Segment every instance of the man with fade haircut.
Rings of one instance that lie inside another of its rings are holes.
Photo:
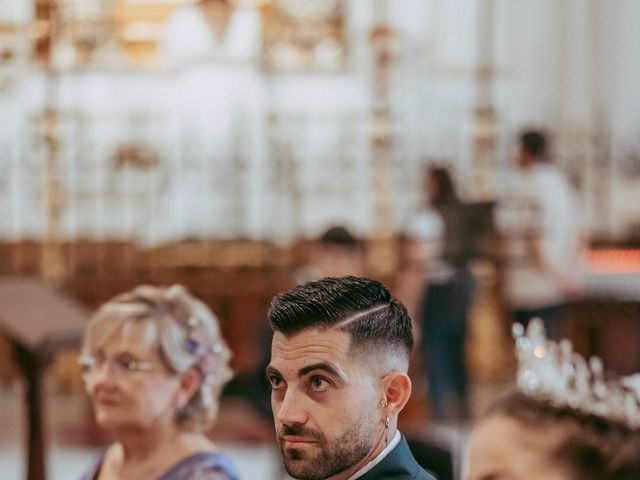
[[[274,298],[269,311],[269,321],[274,332],[271,360],[266,372],[272,390],[271,399],[277,436],[286,470],[293,478],[305,480],[345,480],[404,479],[435,480],[415,462],[404,438],[397,429],[398,416],[410,397],[411,382],[407,372],[413,341],[410,318],[405,307],[378,281],[350,276],[339,278],[326,278],[301,285]]]

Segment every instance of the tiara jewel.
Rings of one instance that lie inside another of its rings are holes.
[[[518,361],[517,384],[519,389],[528,396],[547,401],[556,407],[566,407],[609,420],[622,423],[633,429],[640,429],[640,374],[609,379],[605,377],[603,364],[600,358],[592,357],[589,361],[574,351],[571,342],[567,339],[557,342],[547,339],[542,321],[536,317],[530,321],[526,330],[521,324],[514,324],[512,330],[515,339]]]

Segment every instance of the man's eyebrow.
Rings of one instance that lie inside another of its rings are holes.
[[[324,362],[320,362],[301,368],[298,372],[298,377],[301,378],[313,371],[318,370],[324,371],[344,382],[347,380],[346,376],[340,370],[328,363]],[[279,377],[283,377],[279,370],[274,367],[270,365],[266,367],[265,373],[267,377],[271,375],[275,375]]]
[[[298,371],[298,375],[300,378],[315,370],[321,370],[326,372],[344,381],[346,376],[336,368],[330,364],[325,362],[319,362],[321,363],[312,364],[302,368]]]
[[[279,371],[275,368],[270,365],[266,367],[265,374],[267,376],[272,375],[270,374],[276,375],[281,377],[281,375]]]

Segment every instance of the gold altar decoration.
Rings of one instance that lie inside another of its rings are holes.
[[[51,26],[55,15],[54,11],[55,7],[54,3],[49,0],[35,0],[34,15],[35,19],[30,29],[30,35],[33,41],[34,60],[39,63],[48,63],[51,52]]]
[[[335,71],[344,68],[346,60],[345,7],[342,0],[272,0],[261,7],[263,23],[263,46],[262,65],[265,70],[276,72],[326,71]]]
[[[109,41],[112,37],[112,10],[113,0],[36,0],[35,7],[35,19],[29,30],[30,37],[34,44],[33,54],[35,61],[49,68],[64,70],[87,66],[97,62],[102,51],[109,46]]]
[[[277,247],[265,242],[234,240],[232,241],[188,242],[149,249],[146,253],[150,264],[155,267],[168,268],[203,268],[207,267],[228,268],[285,267],[293,263],[292,250]]]
[[[153,67],[157,61],[157,50],[158,44],[163,34],[165,23],[178,7],[186,2],[174,1],[152,1],[120,0],[115,3],[113,17],[116,40],[119,48],[129,62],[140,67]]]
[[[474,198],[477,200],[492,200],[495,196],[495,187],[494,183],[495,175],[494,166],[497,135],[497,124],[493,108],[488,106],[476,108],[473,113],[473,129],[472,138],[474,149],[473,182],[474,192]]]
[[[60,161],[59,157],[60,143],[59,134],[60,114],[48,107],[43,114],[40,124],[41,128],[41,137],[46,147],[47,156],[43,182],[43,196],[47,222],[45,236],[42,246],[41,257],[41,276],[46,283],[53,286],[58,286],[63,282],[66,272],[62,247],[59,241],[59,229],[60,219],[63,207],[63,193],[60,181]]]
[[[163,34],[165,23],[176,9],[188,2],[177,0],[35,0],[35,19],[29,30],[29,35],[34,45],[34,61],[44,65],[54,65],[60,68],[67,69],[92,65],[96,63],[100,66],[113,67],[114,54],[116,59],[124,59],[128,66],[147,68],[154,67],[157,63],[157,45]],[[109,52],[103,56],[103,65],[100,65],[100,53]]]
[[[391,91],[394,67],[400,56],[397,32],[387,24],[386,13],[386,2],[382,1],[375,5],[377,20],[369,35],[369,40],[373,62],[373,69],[371,73],[371,87],[372,97],[376,99],[369,114],[369,134],[371,147],[374,224],[374,235],[368,253],[368,262],[377,273],[388,276],[397,270],[399,263],[398,246],[393,230],[394,185],[393,164],[394,138],[394,120],[392,112]]]
[[[505,315],[505,307],[501,303],[499,273],[489,261],[477,260],[470,265],[477,282],[476,290],[469,315],[469,328],[466,353],[470,374],[474,381],[495,383],[508,382],[512,377],[515,370],[515,360],[512,340],[510,336],[509,322]]]
[[[28,26],[11,23],[4,23],[0,22],[0,93],[17,85],[19,81],[18,77],[21,64],[27,55],[29,45],[25,38],[27,36]]]
[[[131,167],[142,170],[151,169],[158,166],[161,162],[159,152],[152,146],[143,144],[131,143],[125,143],[118,147],[111,160],[112,165],[116,169],[121,169],[127,167]]]
[[[494,48],[496,32],[492,27],[495,20],[496,10],[495,0],[486,1],[486,8],[481,9],[478,19],[478,33],[476,58],[475,85],[476,95],[475,106],[472,112],[472,140],[474,148],[473,169],[473,177],[474,196],[476,200],[489,201],[495,197],[494,173],[494,166],[496,149],[497,125],[494,104],[494,84],[496,72],[496,62]]]

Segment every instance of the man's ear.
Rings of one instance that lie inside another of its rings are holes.
[[[406,404],[411,394],[412,386],[409,376],[406,373],[395,371],[383,377],[383,389],[389,414],[399,414]]]

